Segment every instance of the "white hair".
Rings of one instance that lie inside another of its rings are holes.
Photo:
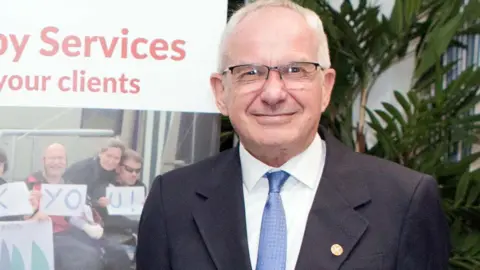
[[[309,26],[315,31],[318,42],[318,61],[321,67],[325,68],[329,68],[331,64],[330,61],[329,51],[327,38],[324,30],[322,21],[316,13],[295,3],[290,0],[258,0],[254,2],[246,4],[245,6],[238,10],[232,15],[223,32],[220,44],[219,53],[218,72],[222,72],[226,68],[227,56],[227,41],[229,37],[233,32],[236,26],[246,17],[253,12],[263,8],[272,7],[280,7],[287,8],[296,12],[303,16]]]

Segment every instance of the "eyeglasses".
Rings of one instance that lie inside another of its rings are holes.
[[[134,172],[138,174],[141,172],[141,168],[135,168],[137,169],[128,166],[124,164],[121,166],[124,166],[125,170],[130,173],[133,173]]]
[[[252,64],[245,64],[228,67],[222,74],[224,75],[229,71],[232,75],[233,83],[238,86],[250,86],[255,88],[257,87],[261,88],[268,79],[271,71],[274,70],[278,72],[285,85],[286,88],[293,89],[304,88],[306,82],[310,82],[313,78],[317,70],[319,69],[323,70],[319,63],[309,62],[291,62],[289,64],[271,67],[271,66]]]

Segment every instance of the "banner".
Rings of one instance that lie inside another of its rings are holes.
[[[218,59],[217,53],[221,34],[226,22],[227,10],[227,0],[209,0],[207,5],[202,1],[140,0],[136,1],[118,0],[95,1],[91,0],[73,1],[51,0],[38,1],[32,0],[3,0],[0,6],[0,106],[34,106],[84,108],[106,108],[150,110],[201,112],[217,112],[209,84],[209,75],[215,70]]]
[[[0,269],[11,270],[54,270],[54,260],[52,222],[48,221],[39,222],[35,221],[19,221],[15,222],[0,222]]]
[[[211,73],[217,70],[219,44],[227,19],[228,0],[197,1],[145,0],[64,1],[60,0],[2,0],[0,4],[0,115],[4,116],[0,121],[0,270],[51,270],[55,260],[56,268],[87,269],[120,269],[133,265],[138,225],[144,202],[156,175],[178,165],[196,162],[218,151],[218,116],[209,80]],[[36,223],[37,219],[50,219],[48,223]]]

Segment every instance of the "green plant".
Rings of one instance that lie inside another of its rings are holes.
[[[471,68],[462,73],[459,77],[444,88],[437,84],[437,94],[426,98],[417,92],[412,91],[405,95],[395,92],[396,99],[401,106],[398,110],[390,104],[384,103],[384,108],[376,110],[367,110],[370,120],[369,124],[376,133],[377,143],[367,151],[367,153],[397,162],[413,169],[433,175],[438,181],[443,200],[443,204],[451,227],[451,235],[453,246],[453,251],[450,262],[453,269],[480,269],[480,169],[471,170],[471,163],[480,157],[480,152],[464,156],[459,162],[448,155],[451,149],[461,144],[479,143],[480,115],[465,115],[479,100],[478,91],[480,83],[480,70]]]
[[[480,4],[477,0],[470,1],[467,7],[462,8],[463,0],[438,1],[434,0],[396,0],[390,19],[381,14],[379,6],[368,5],[367,0],[360,0],[358,6],[354,7],[349,0],[343,2],[339,11],[335,10],[327,0],[297,0],[296,2],[317,12],[321,18],[329,40],[332,65],[337,70],[337,79],[330,106],[325,114],[325,124],[329,126],[336,136],[349,145],[354,146],[357,151],[365,152],[366,148],[365,134],[366,106],[371,91],[377,80],[386,70],[407,57],[412,56],[416,58],[416,66],[412,83],[412,90],[427,89],[427,85],[433,83],[435,72],[435,67],[442,55],[448,48],[456,46],[464,46],[454,39],[466,33],[474,33],[479,31],[479,25],[474,23],[479,16]],[[359,117],[358,123],[353,123],[352,114],[353,110],[358,111]],[[354,107],[354,100],[360,98],[360,106]]]

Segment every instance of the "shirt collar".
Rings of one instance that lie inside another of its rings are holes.
[[[324,154],[325,148],[324,143],[317,133],[313,141],[306,150],[288,161],[278,169],[267,165],[250,154],[245,148],[241,142],[239,146],[239,152],[242,169],[242,175],[244,184],[249,192],[269,170],[284,170],[296,179],[310,188],[315,189],[320,178],[321,171],[323,168],[325,153]]]

